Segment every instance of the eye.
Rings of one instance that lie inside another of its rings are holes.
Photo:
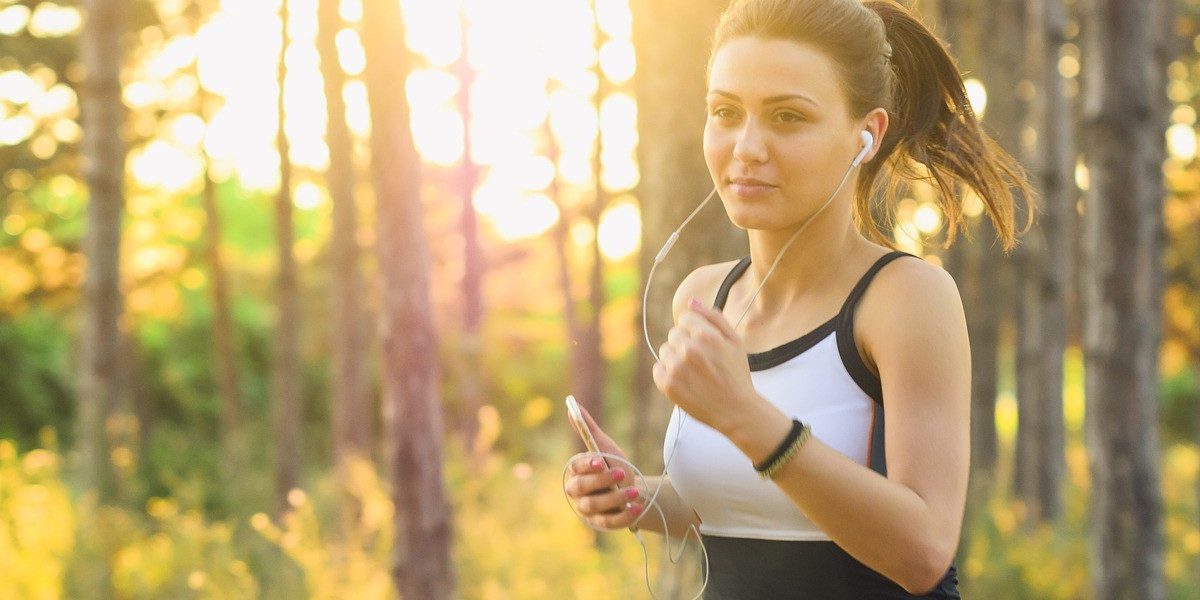
[[[786,111],[782,111],[776,114],[776,119],[784,123],[797,123],[806,120],[803,116],[794,112]]]
[[[718,119],[725,120],[736,118],[737,114],[735,110],[727,106],[718,106],[711,110],[710,114]]]

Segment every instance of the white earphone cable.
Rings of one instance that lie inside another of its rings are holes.
[[[678,418],[675,435],[653,494],[644,504],[647,508],[652,507],[658,512],[662,523],[668,558],[672,564],[676,564],[682,555],[689,537],[694,534],[702,552],[704,577],[700,592],[691,600],[698,600],[707,586],[709,570],[708,555],[700,533],[696,525],[690,525],[681,542],[678,553],[671,551],[666,515],[662,508],[657,505],[656,501],[668,476],[669,468],[677,450],[686,420],[687,413],[674,406],[672,410],[672,418]],[[864,146],[855,158],[823,205],[810,215],[791,236],[781,249],[746,304],[741,314],[733,325],[735,332],[748,313],[759,293],[780,262],[786,251],[804,229],[828,206],[841,190],[854,168],[858,166],[873,145],[873,138],[868,131],[862,131]],[[709,202],[718,190],[715,186],[712,191],[669,237],[655,257],[647,277],[642,300],[642,320],[644,340],[656,363],[661,361],[649,337],[647,313],[649,292],[655,271],[679,238],[681,232]],[[637,525],[648,512],[639,515],[630,526],[642,548],[647,588],[652,598],[657,599],[650,584],[648,551]],[[612,454],[601,452],[599,456],[627,464],[636,474],[635,480],[646,481],[640,471],[627,460]],[[564,493],[566,498],[565,484],[570,462],[563,469]],[[599,531],[604,531],[594,527],[579,515],[585,524]]]

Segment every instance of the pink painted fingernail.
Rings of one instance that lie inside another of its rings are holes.
[[[638,497],[639,493],[638,488],[629,488],[626,492],[627,498],[631,500]]]
[[[635,516],[636,516],[640,515],[642,511],[642,507],[637,505],[635,505],[630,508],[630,513]]]
[[[622,469],[618,469],[613,472],[612,476],[613,480],[619,482],[625,480],[625,473]]]
[[[597,469],[601,467],[602,463],[601,459],[597,458],[591,461],[591,465],[592,467]]]

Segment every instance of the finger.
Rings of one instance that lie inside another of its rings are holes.
[[[592,434],[595,435],[599,429],[598,425],[584,406],[580,402],[579,408],[584,420]]]
[[[624,469],[618,468],[610,471],[577,475],[569,479],[566,488],[568,495],[575,497],[581,497],[598,493],[606,493],[615,487],[632,485],[631,479]]]
[[[635,522],[642,513],[643,509],[641,505],[632,505],[627,509],[612,515],[598,515],[591,518],[592,524],[604,529],[619,529],[628,527]]]
[[[672,327],[668,334],[667,343],[677,345],[682,343],[689,337],[687,330],[680,326]]]
[[[701,316],[715,327],[729,340],[737,340],[737,335],[723,313],[704,306],[699,300],[692,298],[689,304],[690,312]]]
[[[605,469],[605,462],[601,457],[593,453],[580,453],[571,458],[569,462],[571,473],[575,475],[597,472]]]
[[[664,366],[664,367],[674,362],[677,354],[675,345],[670,342],[667,342],[662,345],[659,350],[659,359],[658,363]]]
[[[639,497],[636,487],[619,490],[589,495],[578,499],[577,504],[580,513],[586,516],[610,513],[614,514],[627,509],[630,504]]]

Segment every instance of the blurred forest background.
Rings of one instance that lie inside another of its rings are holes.
[[[652,385],[639,321],[643,274],[667,235],[712,188],[700,149],[707,42],[723,0],[0,0],[0,598],[558,598],[645,597],[640,550],[626,533],[599,536],[578,522],[560,493],[561,468],[580,445],[563,419],[562,396],[575,393],[648,474],[658,471],[668,403]],[[1038,224],[1009,256],[997,251],[977,198],[967,204],[973,237],[946,249],[942,214],[929,187],[913,185],[893,216],[895,244],[949,269],[962,290],[974,353],[972,481],[958,564],[964,598],[1195,598],[1200,592],[1200,180],[1196,133],[1200,86],[1200,2],[1193,0],[926,0],[914,6],[959,58],[974,106],[999,141],[1027,166],[1042,196]],[[652,340],[665,340],[673,288],[694,266],[743,256],[746,243],[716,202],[702,213],[658,271],[648,311]]]

